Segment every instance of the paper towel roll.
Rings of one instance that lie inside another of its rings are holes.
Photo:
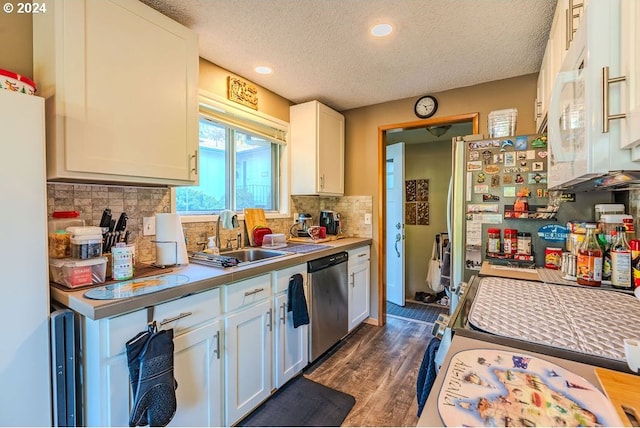
[[[188,264],[188,258],[182,225],[178,215],[173,213],[159,213],[155,215],[156,219],[156,265],[163,266],[168,266],[178,264]]]

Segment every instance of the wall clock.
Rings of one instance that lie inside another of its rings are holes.
[[[417,117],[424,119],[428,118],[432,116],[436,113],[438,107],[438,103],[435,97],[430,95],[426,95],[419,98],[416,102],[414,107],[414,111]]]

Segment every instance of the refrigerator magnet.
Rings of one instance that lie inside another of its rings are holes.
[[[526,150],[527,148],[528,140],[526,136],[516,136],[515,141],[515,150]]]
[[[471,162],[467,162],[467,171],[478,171],[482,170],[482,162],[480,161],[469,161]]]
[[[507,152],[505,153],[504,154],[504,166],[507,167],[514,167],[516,164],[516,160],[515,153],[513,152]]]
[[[503,193],[504,197],[515,197],[516,195],[516,193],[515,186],[507,186],[503,188]]]
[[[544,163],[542,162],[533,162],[532,165],[532,171],[543,171],[544,169]]]
[[[489,186],[486,184],[476,184],[478,185],[474,185],[474,193],[481,194],[488,193],[489,189]]]

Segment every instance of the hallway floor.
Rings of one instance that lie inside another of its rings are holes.
[[[391,317],[387,317],[387,325],[380,327],[364,324],[344,340],[338,347],[304,371],[304,376],[319,383],[352,395],[356,398],[356,404],[341,426],[415,426],[418,420],[417,416],[416,383],[418,370],[428,343],[431,338],[431,324]]]

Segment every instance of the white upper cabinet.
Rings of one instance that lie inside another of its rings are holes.
[[[568,188],[604,175],[611,171],[638,169],[639,164],[632,161],[631,151],[620,148],[621,130],[625,124],[625,119],[620,119],[625,107],[621,104],[621,94],[625,81],[621,79],[621,36],[620,31],[621,15],[620,0],[596,1],[585,1],[579,29],[576,33],[559,73],[555,78],[549,113],[549,147],[548,182],[549,188]]]
[[[312,101],[290,107],[291,163],[292,195],[321,195],[340,196],[344,194],[344,147],[345,123],[343,115],[316,101]]]
[[[547,124],[547,118],[554,80],[560,69],[578,28],[584,8],[583,1],[575,0],[558,0],[538,78],[535,110],[536,130],[541,133],[545,131]]]
[[[623,108],[626,113],[626,119],[621,130],[621,147],[634,147],[632,154],[634,160],[640,159],[640,151],[637,147],[640,143],[640,3],[636,0],[622,0],[621,5],[621,72],[626,78],[622,92],[622,102]]]
[[[198,178],[198,47],[197,34],[138,1],[122,0],[66,0],[52,2],[45,14],[34,15],[33,24],[34,46],[34,74],[41,96],[46,97],[47,155],[47,179],[56,180],[145,184],[187,185],[196,183]]]

